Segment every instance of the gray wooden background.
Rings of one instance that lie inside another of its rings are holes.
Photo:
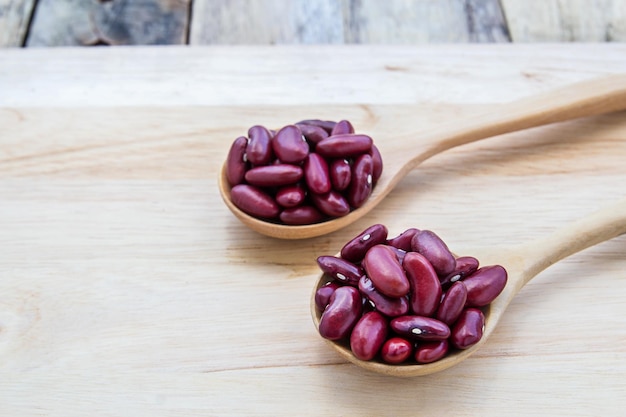
[[[372,43],[401,44],[479,42],[626,42],[626,0],[0,0],[0,47],[184,44],[357,44]]]

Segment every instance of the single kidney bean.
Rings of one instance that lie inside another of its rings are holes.
[[[462,281],[467,288],[467,295],[466,306],[479,307],[484,306],[490,303],[499,295],[506,285],[507,279],[507,272],[501,265],[494,265],[482,267]]]
[[[304,169],[304,177],[309,190],[314,193],[321,194],[325,194],[331,190],[331,184],[329,174],[329,169],[326,160],[316,153],[311,153],[305,158]]]
[[[273,138],[272,143],[273,151],[280,161],[287,163],[300,163],[305,159],[309,152],[309,146],[298,127],[294,125],[287,125],[279,130]]]
[[[330,298],[334,292],[340,285],[333,281],[327,283],[323,286],[318,289],[315,294],[315,302],[316,306],[319,311],[324,311],[329,302]]]
[[[358,280],[358,287],[362,295],[367,298],[372,306],[378,311],[388,317],[395,317],[407,314],[409,310],[409,304],[405,296],[396,298],[386,296],[376,290],[371,279],[364,275]]]
[[[438,276],[443,277],[448,275],[453,272],[456,266],[456,259],[447,246],[440,237],[431,231],[427,230],[422,230],[415,234],[411,243],[413,251],[421,253],[432,265]]]
[[[301,124],[308,125],[317,126],[323,129],[324,129],[329,135],[336,124],[336,122],[332,121],[325,121],[317,119],[306,119],[308,120],[303,120],[296,123],[297,125]]]
[[[351,167],[349,162],[345,159],[336,159],[331,162],[329,169],[329,174],[331,181],[332,186],[334,190],[338,191],[342,191],[348,188],[350,184],[351,180]]]
[[[416,349],[415,354],[415,361],[421,364],[431,363],[436,361],[444,357],[448,353],[449,344],[447,340],[442,340],[438,341],[430,341],[419,344]]]
[[[360,262],[365,256],[368,250],[375,245],[384,243],[387,237],[388,231],[385,225],[380,224],[376,224],[369,227],[345,244],[340,251],[341,257],[352,262]]]
[[[303,135],[309,143],[314,145],[321,141],[329,136],[328,132],[319,126],[303,124],[295,124],[301,131]]]
[[[227,157],[226,164],[226,177],[228,182],[232,187],[243,182],[246,169],[246,158],[247,138],[242,136],[236,139],[232,144]]]
[[[372,159],[369,154],[363,154],[357,158],[352,167],[351,182],[347,194],[347,199],[352,208],[358,208],[368,199],[371,194],[373,189],[372,172],[373,168]]]
[[[409,292],[410,288],[409,282],[403,269],[397,258],[395,252],[386,245],[379,244],[374,246],[368,250],[362,262],[363,267],[374,284],[375,288],[380,292],[390,297],[403,297]]]
[[[387,240],[387,244],[396,248],[401,249],[406,252],[412,251],[411,242],[413,237],[419,230],[415,228],[409,228],[396,237]]]
[[[302,225],[313,224],[321,221],[325,218],[323,214],[318,211],[315,207],[306,205],[283,209],[278,218],[284,223],[290,225]]]
[[[305,190],[301,184],[295,184],[282,187],[278,190],[275,196],[276,202],[283,207],[288,208],[299,206],[304,200],[306,196]]]
[[[437,319],[445,323],[449,326],[453,325],[460,315],[465,305],[467,297],[467,289],[463,282],[457,281],[445,292],[437,311],[436,316]]]
[[[342,217],[350,212],[350,207],[343,195],[333,190],[325,194],[319,194],[311,193],[310,195],[312,203],[323,213],[332,217]]]
[[[253,216],[263,218],[268,218],[270,219],[278,217],[280,209],[273,198],[256,187],[245,184],[238,184],[232,188],[230,193],[232,202],[243,211]]]
[[[269,130],[262,126],[256,125],[249,128],[248,133],[249,140],[247,146],[246,152],[247,160],[254,165],[267,165],[273,160],[273,153],[271,143],[272,135]]]
[[[450,328],[444,323],[433,318],[414,315],[407,315],[393,318],[390,323],[392,329],[400,335],[419,340],[440,340],[447,339],[450,335]]]
[[[277,164],[273,165],[269,165],[256,167],[249,170],[245,173],[245,180],[249,183],[256,186],[269,187],[281,186],[293,184],[299,181],[304,175],[302,168],[298,166],[289,164]]]
[[[383,169],[383,162],[382,157],[378,148],[373,144],[370,151],[370,155],[372,156],[373,164],[373,174],[372,172],[373,179],[373,183],[376,184],[382,173]]]
[[[413,350],[412,343],[405,339],[398,337],[392,337],[384,343],[381,349],[381,356],[383,361],[390,364],[400,364],[406,361],[410,357]]]
[[[372,311],[364,314],[355,325],[351,333],[350,340],[350,347],[355,357],[361,360],[370,360],[374,358],[382,346],[386,339],[387,335],[387,321],[378,311]]]
[[[478,268],[479,262],[476,258],[469,256],[464,256],[456,259],[456,266],[454,271],[442,279],[441,282],[443,288],[448,288],[452,284],[457,281],[461,280],[475,272]]]
[[[351,123],[347,120],[341,120],[334,126],[330,134],[330,136],[338,135],[343,134],[352,134],[354,133],[354,129]]]
[[[317,263],[321,270],[336,279],[344,283],[357,287],[359,280],[364,273],[362,268],[344,259],[333,256],[321,256],[317,258]]]
[[[408,252],[405,256],[402,265],[405,271],[410,284],[409,300],[413,314],[420,316],[432,316],[436,311],[441,299],[442,289],[439,279],[434,269],[428,260],[422,254],[415,252]]]
[[[359,155],[370,151],[373,141],[369,136],[361,134],[345,134],[341,135],[330,136],[319,142],[316,147],[316,152],[327,158],[344,158]]]
[[[459,349],[466,349],[475,344],[481,339],[484,331],[484,327],[485,319],[482,311],[476,308],[466,308],[461,314],[451,332],[450,342],[455,347]]]
[[[336,289],[332,295],[326,308],[322,313],[319,324],[319,332],[322,337],[331,340],[338,340],[347,337],[361,316],[362,310],[362,300],[359,292],[355,287],[347,286],[343,286]]]

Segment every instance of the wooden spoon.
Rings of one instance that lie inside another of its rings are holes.
[[[493,332],[509,304],[517,293],[534,277],[551,265],[575,253],[594,245],[626,233],[626,198],[617,203],[606,207],[544,238],[507,249],[496,248],[464,251],[464,253],[474,256],[484,265],[500,264],[508,271],[508,281],[503,291],[485,310],[485,325],[483,337],[479,342],[468,349],[453,352],[437,362],[421,365],[391,365],[380,362],[360,360],[354,357],[347,345],[325,339],[342,357],[359,366],[368,370],[389,375],[405,377],[420,376],[438,372],[458,364],[467,358],[483,345]],[[318,280],[311,298],[311,313],[315,325],[318,329],[321,313],[317,311],[315,303],[315,291],[331,279],[328,275],[322,275]]]
[[[305,239],[330,233],[351,224],[372,210],[411,170],[430,157],[454,147],[502,134],[562,121],[588,116],[612,112],[626,109],[626,75],[622,74],[581,82],[543,94],[519,100],[514,102],[495,105],[489,112],[459,120],[428,132],[414,133],[409,136],[390,138],[376,142],[384,161],[384,170],[370,197],[363,206],[342,217],[311,225],[293,226],[278,224],[258,219],[245,213],[232,203],[230,196],[230,188],[225,175],[225,165],[221,170],[218,182],[221,195],[228,208],[246,225],[252,229],[267,236],[285,239]],[[421,138],[416,142],[415,137]]]

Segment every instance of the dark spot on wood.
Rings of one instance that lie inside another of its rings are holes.
[[[410,70],[409,68],[400,66],[389,65],[385,65],[384,67],[386,71],[403,72],[409,72]]]

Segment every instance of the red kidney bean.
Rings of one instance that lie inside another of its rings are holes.
[[[322,213],[332,217],[342,217],[350,212],[350,207],[346,199],[339,193],[333,190],[325,194],[319,194],[311,193],[310,196],[313,203]]]
[[[288,208],[299,206],[304,200],[306,195],[305,190],[302,185],[298,184],[291,185],[285,186],[279,189],[276,194],[275,197],[276,202],[283,207]]]
[[[345,244],[340,251],[341,257],[352,262],[360,262],[365,256],[368,250],[375,245],[384,243],[387,237],[388,231],[385,225],[380,224],[376,224],[369,227]]]
[[[242,136],[236,139],[232,144],[227,157],[226,164],[226,177],[228,182],[232,187],[243,182],[246,169],[246,158],[247,138]]]
[[[464,279],[463,282],[467,288],[467,297],[466,306],[477,307],[484,306],[490,303],[499,295],[506,285],[507,279],[507,272],[501,265],[484,266]]]
[[[465,305],[467,297],[467,289],[463,282],[457,281],[445,292],[437,311],[436,318],[450,326],[452,326],[459,317]]]
[[[452,284],[457,281],[461,280],[475,272],[478,268],[479,262],[476,258],[469,256],[464,256],[456,259],[456,266],[454,271],[441,280],[442,288],[448,288]]]
[[[358,155],[369,152],[373,142],[370,136],[360,134],[345,134],[339,135],[331,136],[319,142],[316,147],[316,152],[325,157],[330,158],[344,158]]]
[[[444,357],[448,353],[449,344],[447,340],[442,340],[438,341],[432,341],[426,342],[419,344],[416,350],[414,355],[416,362],[422,364],[431,363],[436,361]]]
[[[330,340],[338,340],[348,336],[359,319],[362,312],[362,302],[360,294],[356,288],[349,286],[343,286],[336,289],[332,295],[326,308],[322,313],[319,324],[319,334],[323,337]]]
[[[409,304],[405,296],[396,298],[386,296],[377,291],[370,278],[364,275],[359,280],[358,287],[362,295],[367,298],[372,306],[378,311],[388,317],[395,317],[407,314],[409,310]]]
[[[272,143],[273,151],[280,161],[287,163],[300,163],[305,159],[309,152],[309,146],[298,127],[294,125],[287,125],[279,130],[273,138]]]
[[[409,282],[402,267],[399,262],[394,251],[385,245],[380,244],[374,246],[368,250],[363,260],[362,265],[377,290],[383,294],[392,297],[403,297],[409,292],[410,288]]]
[[[387,333],[387,321],[378,311],[372,311],[364,314],[355,325],[351,333],[350,340],[350,347],[355,357],[361,360],[370,360],[374,358],[382,346],[386,339]]]
[[[422,255],[416,252],[408,252],[405,256],[402,265],[405,271],[411,287],[409,297],[412,312],[416,315],[421,316],[432,316],[437,309],[441,298],[442,291],[438,276],[429,261]]]
[[[303,135],[310,144],[314,145],[321,141],[329,136],[328,132],[319,126],[303,124],[295,124],[301,131]]]
[[[316,153],[311,153],[305,158],[304,169],[304,177],[309,190],[314,193],[321,194],[325,194],[331,190],[331,184],[329,174],[329,169],[326,160]]]
[[[256,167],[249,170],[245,173],[245,180],[249,183],[253,185],[265,187],[273,187],[293,184],[299,181],[304,175],[302,168],[298,166],[289,164],[276,164]]]
[[[382,173],[383,169],[383,162],[382,157],[378,148],[373,144],[370,151],[370,155],[372,156],[373,164],[373,174],[372,172],[373,179],[373,183],[376,184]]]
[[[331,136],[343,134],[352,134],[354,133],[354,129],[351,123],[347,120],[341,120],[334,126],[330,134]]]
[[[332,186],[334,190],[338,191],[342,191],[348,188],[350,184],[351,180],[351,167],[349,162],[345,159],[337,159],[332,161],[329,170],[329,174],[331,181]]]
[[[406,361],[410,357],[413,350],[412,343],[400,337],[392,337],[384,343],[381,349],[381,356],[383,361],[390,364],[400,364]]]
[[[306,119],[308,120],[303,120],[296,123],[297,125],[301,124],[308,125],[317,126],[323,129],[324,129],[329,135],[332,130],[336,124],[336,122],[332,121],[325,121],[317,119]]]
[[[243,211],[253,216],[261,218],[277,218],[280,210],[273,198],[256,187],[244,184],[240,184],[233,187],[230,193],[232,202]]]
[[[348,189],[347,198],[350,205],[354,208],[358,208],[368,199],[372,192],[373,187],[372,176],[373,165],[371,156],[367,154],[363,154],[357,158],[352,167],[351,182]]]
[[[412,251],[411,242],[413,237],[419,230],[415,228],[411,228],[406,230],[399,235],[391,239],[387,239],[387,244],[396,248],[401,249],[406,252]]]
[[[433,318],[414,315],[409,315],[393,318],[390,323],[392,329],[397,333],[403,336],[418,340],[440,340],[447,339],[450,335],[450,329],[446,324]]]
[[[482,311],[476,308],[466,308],[461,314],[451,332],[450,343],[455,347],[459,349],[466,349],[475,344],[481,339],[484,331],[484,324],[485,320]]]
[[[357,286],[361,277],[364,273],[362,268],[344,259],[333,256],[321,256],[317,258],[317,263],[321,270],[341,282],[353,286]]]
[[[282,222],[288,225],[302,225],[313,224],[321,221],[325,218],[323,214],[318,211],[315,207],[303,205],[298,207],[286,208],[280,213],[279,218]]]
[[[249,140],[247,145],[246,152],[247,160],[254,165],[267,165],[273,160],[273,153],[271,144],[272,134],[265,127],[257,125],[249,128],[248,133]]]
[[[422,230],[415,234],[411,243],[413,251],[421,253],[432,265],[439,277],[444,277],[453,272],[456,266],[456,260],[454,256],[440,237],[431,231],[427,230]]]
[[[340,285],[333,281],[327,283],[323,286],[318,289],[315,294],[315,304],[319,311],[323,311],[329,303],[331,297],[334,292]]]

